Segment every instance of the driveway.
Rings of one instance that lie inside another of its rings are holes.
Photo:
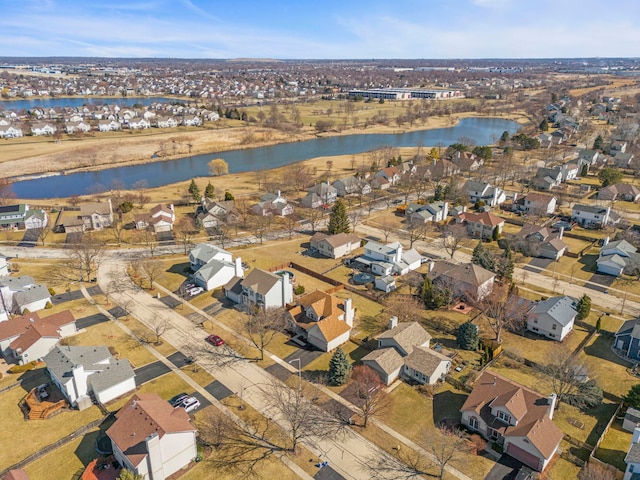
[[[88,328],[94,325],[108,321],[108,317],[100,313],[81,318],[76,321],[76,325],[77,329],[83,329]]]
[[[518,470],[523,464],[517,460],[510,456],[503,454],[496,464],[485,478],[485,480],[513,480],[517,474]]]
[[[170,372],[171,370],[170,368],[160,361],[155,362],[141,367],[134,370],[135,376],[135,380],[136,386],[140,386],[143,384]]]
[[[27,229],[24,233],[21,242],[16,246],[21,247],[33,248],[37,245],[38,239],[41,229]]]
[[[228,397],[234,393],[228,388],[217,380],[204,387],[206,391],[213,395],[216,399],[220,401]]]
[[[553,262],[553,260],[544,258],[532,258],[530,262],[529,261],[529,265],[543,269],[545,269],[549,267]]]
[[[590,279],[591,284],[586,284],[585,287],[598,291],[602,292],[607,293],[609,288],[617,278],[613,276],[599,273],[595,273]],[[596,283],[598,285],[592,285]]]
[[[329,466],[321,467],[320,470],[315,474],[313,478],[317,480],[344,480],[345,478]]]
[[[58,294],[52,297],[52,305],[56,305],[70,301],[77,300],[83,298],[82,290],[75,290],[68,293],[64,293]]]
[[[298,367],[298,363],[297,359],[300,359],[300,364],[299,368],[302,369],[303,368],[321,356],[324,352],[312,349],[313,347],[309,346],[304,348],[300,348],[295,352],[286,357],[284,360],[292,365],[297,368]]]
[[[166,358],[177,367],[180,368],[191,364],[194,362],[188,356],[179,351],[177,351]]]

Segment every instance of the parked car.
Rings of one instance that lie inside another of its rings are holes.
[[[188,292],[190,296],[194,296],[199,294],[203,292],[205,290],[201,287],[196,287],[189,290],[188,291]]]
[[[175,407],[180,406],[183,401],[190,396],[188,394],[183,392],[171,398],[169,401],[170,404]]]
[[[180,406],[182,406],[185,410],[188,413],[200,407],[200,403],[198,399],[194,397],[189,397],[185,399],[184,399]]]
[[[538,478],[538,474],[526,466],[523,465],[518,471],[516,476],[514,480],[533,480],[537,478]]]
[[[206,337],[206,341],[209,343],[214,346],[220,346],[224,345],[224,341],[220,336],[213,334]]]

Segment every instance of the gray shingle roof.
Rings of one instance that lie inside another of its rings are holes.
[[[417,322],[401,322],[394,328],[386,331],[379,335],[377,339],[393,339],[402,349],[408,353],[410,353],[416,345],[422,345],[429,341],[433,337]]]

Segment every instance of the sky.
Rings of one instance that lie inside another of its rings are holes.
[[[0,0],[0,56],[62,56],[192,58],[354,59],[539,58],[576,57],[640,57],[640,0],[262,0]]]

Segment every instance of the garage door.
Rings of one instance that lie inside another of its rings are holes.
[[[521,448],[516,445],[509,443],[507,447],[506,453],[527,465],[539,471],[539,466],[540,460],[535,456]]]

